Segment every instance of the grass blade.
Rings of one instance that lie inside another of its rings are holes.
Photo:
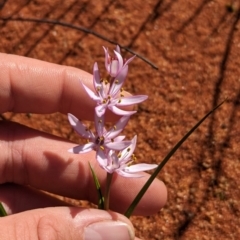
[[[7,215],[7,214],[1,202],[0,203],[0,217],[8,216]]]
[[[102,194],[100,184],[96,175],[90,163],[89,164],[90,168],[95,184],[98,194],[99,199],[98,204],[98,209],[104,209],[104,198]]]
[[[127,210],[124,215],[129,218],[137,205],[147,190],[150,185],[159,173],[164,166],[172,156],[177,150],[185,141],[204,121],[205,119],[217,109],[227,100],[225,98],[225,100],[215,107],[202,118],[190,131],[186,133],[186,134],[172,149],[158,166],[154,172],[139,192]]]

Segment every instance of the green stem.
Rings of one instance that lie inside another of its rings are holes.
[[[104,199],[104,209],[107,210],[109,209],[109,200],[110,190],[111,182],[113,174],[107,173],[107,179],[105,192]]]

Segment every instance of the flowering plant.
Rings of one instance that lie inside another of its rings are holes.
[[[104,48],[105,56],[105,66],[109,75],[108,79],[101,79],[97,63],[94,64],[93,69],[93,91],[82,83],[83,88],[85,89],[91,99],[93,99],[96,103],[94,115],[95,133],[88,129],[84,124],[71,114],[68,114],[68,118],[71,125],[77,133],[87,140],[87,143],[83,145],[77,146],[69,150],[69,152],[76,153],[85,153],[91,150],[96,150],[96,159],[100,167],[107,171],[107,183],[106,192],[104,195],[104,209],[108,209],[109,203],[109,193],[112,174],[116,173],[124,177],[143,177],[140,172],[150,170],[156,168],[157,164],[133,164],[136,157],[133,153],[135,149],[137,140],[137,136],[134,136],[132,140],[129,141],[125,140],[125,136],[119,135],[123,130],[132,114],[136,113],[136,111],[128,111],[120,109],[119,107],[137,104],[142,102],[147,99],[147,95],[128,96],[124,96],[122,87],[126,79],[128,71],[128,66],[135,56],[127,60],[124,60],[121,55],[119,45],[114,52],[114,57],[110,56],[108,49]],[[105,126],[105,115],[107,108],[115,114],[122,116],[116,124],[111,129],[107,130]]]
[[[68,118],[71,125],[77,133],[87,140],[86,144],[74,147],[68,151],[76,154],[81,153],[85,153],[92,150],[96,150],[96,159],[100,167],[107,172],[106,190],[103,198],[97,177],[91,166],[90,166],[97,189],[99,193],[99,208],[105,209],[109,209],[109,194],[112,176],[115,172],[124,177],[142,177],[141,171],[145,171],[155,169],[154,173],[150,177],[133,201],[125,213],[125,216],[130,217],[134,209],[154,179],[170,158],[182,144],[198,127],[207,117],[223,104],[225,100],[218,105],[209,112],[186,133],[180,141],[176,144],[159,165],[155,164],[133,164],[136,158],[134,152],[138,136],[134,136],[132,140],[125,140],[125,136],[119,135],[123,130],[130,118],[137,111],[127,111],[118,107],[134,105],[142,102],[148,98],[146,95],[124,96],[122,87],[127,77],[129,63],[134,59],[135,55],[126,61],[122,58],[119,46],[117,46],[114,52],[114,57],[111,57],[107,48],[103,47],[105,54],[105,66],[109,75],[108,79],[101,79],[97,63],[93,65],[93,91],[85,85],[81,83],[90,98],[94,100],[96,104],[94,115],[95,133],[88,129],[83,123],[70,113],[68,114]],[[105,114],[107,109],[111,111],[115,114],[121,116],[118,122],[111,128],[108,131],[105,126]]]

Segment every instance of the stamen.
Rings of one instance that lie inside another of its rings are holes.
[[[118,129],[117,128],[116,125],[113,126],[114,130]]]
[[[133,162],[137,160],[136,156],[133,154],[132,154],[131,158]]]
[[[119,99],[118,103],[121,103],[121,99]]]
[[[116,79],[115,82],[115,84],[118,84],[119,82],[120,81]]]

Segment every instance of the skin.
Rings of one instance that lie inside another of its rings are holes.
[[[49,239],[55,240],[60,239],[83,239],[82,232],[87,224],[103,220],[120,220],[126,223],[133,230],[131,222],[122,215],[136,195],[148,178],[148,173],[142,178],[124,178],[114,174],[110,197],[110,209],[119,213],[73,207],[37,189],[39,189],[71,198],[87,200],[97,204],[97,194],[89,168],[88,161],[93,166],[100,181],[101,187],[105,184],[106,174],[96,163],[94,152],[76,155],[66,151],[76,145],[66,140],[8,121],[0,121],[0,200],[4,205],[9,216],[0,219],[1,230],[0,237],[6,240],[45,239],[39,233],[39,229],[53,229]],[[81,81],[91,89],[92,75],[81,70],[14,55],[0,54],[0,113],[9,111],[17,113],[37,113],[42,114],[60,112],[64,114],[71,113],[80,119],[93,120],[94,103],[85,92],[79,81]],[[134,212],[135,215],[151,215],[160,210],[167,201],[167,191],[165,185],[160,181],[156,179],[150,187]],[[108,121],[114,121],[118,118],[108,111],[107,116]],[[76,223],[74,216],[79,215],[84,216]],[[58,230],[62,234],[55,234]]]

